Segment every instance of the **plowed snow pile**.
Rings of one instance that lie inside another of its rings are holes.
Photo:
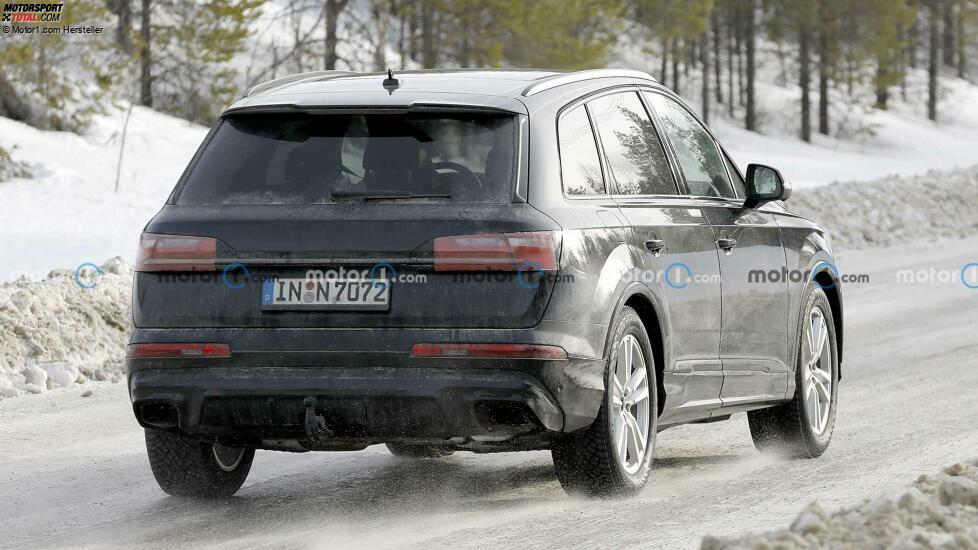
[[[123,373],[123,359],[130,326],[130,294],[132,275],[130,267],[116,257],[102,265],[100,277],[93,268],[82,272],[78,280],[74,271],[58,270],[42,281],[21,280],[0,284],[0,398],[17,396],[27,392],[34,393],[89,380],[121,380]]]
[[[957,238],[974,236],[978,230],[978,167],[971,168],[938,172],[932,171],[922,175],[902,177],[893,176],[869,182],[847,182],[796,191],[785,204],[789,210],[818,221],[829,232],[836,250],[853,250],[894,245],[899,243],[952,237]]]
[[[854,508],[844,509],[829,515],[815,502],[806,507],[788,529],[736,538],[704,537],[701,546],[702,550],[843,548],[850,549],[935,549],[978,548],[978,459],[946,467],[942,473],[921,476],[912,486],[894,487]]]

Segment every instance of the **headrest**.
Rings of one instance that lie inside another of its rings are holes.
[[[333,143],[310,139],[290,152],[286,158],[286,163],[284,173],[286,180],[293,183],[308,184],[315,182],[331,182],[340,172],[338,150]]]
[[[394,137],[373,137],[367,140],[362,163],[364,170],[372,171],[383,170],[413,170],[419,167],[420,151],[420,144],[414,137],[406,136],[396,136]]]

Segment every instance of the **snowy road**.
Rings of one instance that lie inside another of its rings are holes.
[[[847,328],[845,370],[834,442],[824,457],[813,461],[788,461],[762,456],[753,449],[743,414],[724,423],[676,428],[660,434],[653,478],[643,495],[624,502],[594,502],[567,498],[559,487],[547,452],[483,456],[461,453],[442,461],[414,462],[397,459],[378,446],[359,453],[311,453],[300,455],[260,452],[244,489],[230,502],[200,503],[167,497],[158,490],[149,470],[139,429],[131,415],[124,384],[93,384],[0,402],[0,547],[125,546],[405,547],[514,546],[529,547],[696,547],[703,534],[729,535],[786,525],[808,501],[817,500],[828,509],[853,504],[887,486],[909,482],[948,463],[978,455],[978,290],[970,290],[954,277],[945,282],[897,284],[896,269],[960,271],[963,265],[978,260],[978,238],[916,247],[843,255],[839,268],[845,273],[869,273],[871,282],[846,288]],[[93,397],[81,398],[84,389],[94,389]]]

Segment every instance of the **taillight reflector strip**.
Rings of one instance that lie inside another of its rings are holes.
[[[140,344],[129,344],[126,354],[127,358],[227,358],[231,356],[231,349],[227,344],[215,343],[144,343]]]
[[[481,358],[567,360],[566,350],[557,346],[526,344],[476,344],[454,343],[418,343],[413,345],[410,351],[411,357],[420,358]]]
[[[434,239],[434,249],[435,271],[548,271],[557,269],[557,252],[559,245],[559,233],[551,231],[495,234],[477,234],[441,237]]]
[[[215,265],[217,246],[217,239],[205,237],[143,233],[140,238],[136,264],[133,270],[144,272],[173,271],[212,271],[216,269]]]

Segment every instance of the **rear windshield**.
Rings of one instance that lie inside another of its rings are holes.
[[[175,202],[179,204],[311,204],[358,201],[435,201],[493,203],[510,202],[513,191],[516,141],[514,115],[437,113],[433,114],[340,114],[324,115],[296,114],[256,114],[231,116],[223,120],[184,181]]]

